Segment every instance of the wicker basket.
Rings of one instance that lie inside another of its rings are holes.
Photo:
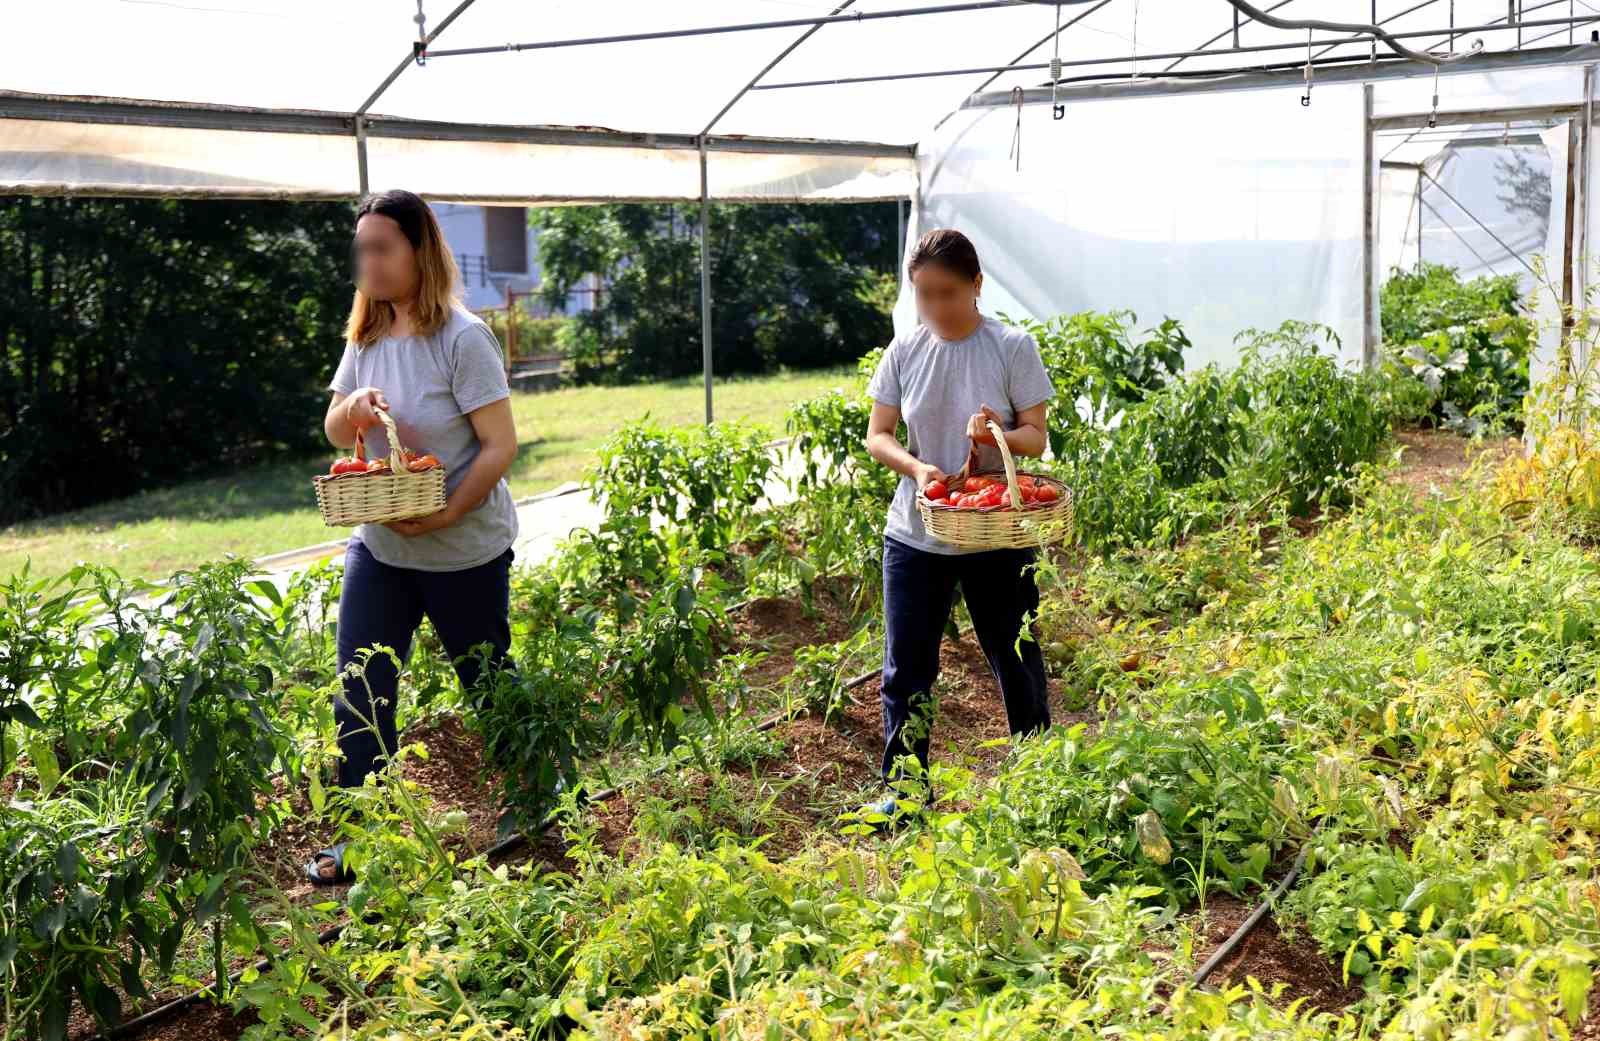
[[[416,473],[406,468],[394,420],[386,411],[377,410],[376,414],[385,427],[390,449],[388,471],[316,476],[313,482],[320,511],[327,526],[345,527],[425,516],[443,509],[446,505],[444,468],[440,465]],[[355,451],[357,459],[365,459],[363,439],[358,430]]]
[[[1035,547],[1066,538],[1073,512],[1071,489],[1061,482],[1045,476],[1031,475],[1037,484],[1047,484],[1057,489],[1058,497],[1054,502],[1025,504],[1021,497],[1017,470],[1001,429],[991,420],[988,425],[1001,452],[1012,507],[960,508],[930,501],[919,492],[916,500],[925,528],[938,539],[963,548],[988,549]],[[964,486],[966,477],[949,484],[952,494]]]

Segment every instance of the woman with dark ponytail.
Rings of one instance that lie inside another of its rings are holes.
[[[996,470],[1003,465],[987,420],[1002,428],[1012,456],[1040,457],[1046,446],[1046,404],[1055,394],[1032,336],[981,314],[978,304],[983,278],[976,250],[968,237],[953,229],[935,229],[918,241],[907,266],[922,324],[890,343],[868,387],[873,404],[865,446],[875,459],[902,475],[885,525],[884,586],[885,640],[881,688],[884,729],[883,778],[891,784],[903,777],[905,759],[913,756],[926,769],[932,720],[930,692],[938,674],[940,644],[959,586],[978,640],[1000,689],[1011,732],[1017,736],[1049,726],[1046,675],[1039,644],[1029,637],[1019,641],[1025,617],[1038,607],[1038,595],[1032,572],[1034,550],[969,550],[940,541],[925,530],[916,506],[917,494],[961,467],[976,441],[979,470]],[[874,823],[901,821],[905,810],[893,795],[863,811]],[[908,430],[904,446],[895,434],[902,419]]]

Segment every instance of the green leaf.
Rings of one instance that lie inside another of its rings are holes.
[[[0,977],[6,976],[19,948],[19,940],[17,935],[13,932],[0,937]]]
[[[19,700],[12,703],[9,707],[9,715],[12,720],[32,729],[38,729],[43,727],[42,721],[30,705],[25,701]]]
[[[277,606],[282,606],[282,596],[274,582],[266,579],[258,579],[247,584],[247,588],[257,593]]]
[[[196,926],[202,926],[221,906],[224,885],[228,876],[222,872],[210,877],[206,888],[195,905],[194,920]]]
[[[170,773],[161,778],[146,797],[144,813],[146,817],[154,816],[157,808],[162,804],[171,788],[173,778]]]
[[[121,1004],[115,992],[92,976],[86,976],[83,981],[83,991],[87,1005],[99,1022],[106,1025],[116,1024],[121,1018]]]
[[[66,841],[57,850],[54,858],[56,869],[63,882],[69,882],[76,879],[79,867],[83,858],[74,843]]]
[[[59,780],[61,771],[50,740],[42,732],[32,736],[26,743],[27,752],[44,793],[49,793],[56,785]]]
[[[1564,963],[1558,971],[1558,989],[1565,1016],[1569,1024],[1576,1027],[1585,1010],[1588,991],[1592,984],[1593,976],[1588,966],[1578,960],[1571,960]]]
[[[67,993],[64,987],[56,986],[46,999],[41,1016],[41,1041],[65,1041],[68,1015]]]
[[[201,730],[190,750],[190,772],[179,802],[179,810],[187,810],[209,782],[215,766],[218,742],[207,723]]]
[[[173,961],[184,931],[185,921],[176,922],[163,931],[160,939],[158,951],[158,966],[163,974],[170,974]]]

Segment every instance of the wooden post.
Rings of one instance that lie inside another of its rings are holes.
[[[511,364],[517,352],[517,330],[515,294],[508,280],[505,287],[507,326],[506,365],[508,375],[511,368]]]

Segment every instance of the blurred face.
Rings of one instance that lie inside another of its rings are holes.
[[[415,252],[396,220],[382,214],[370,213],[361,217],[357,226],[354,243],[358,288],[369,298],[382,301],[407,300],[415,295],[421,277]]]
[[[924,322],[944,339],[957,339],[970,333],[977,315],[977,303],[982,281],[982,274],[971,280],[938,264],[928,263],[917,268],[911,276],[918,312]]]

